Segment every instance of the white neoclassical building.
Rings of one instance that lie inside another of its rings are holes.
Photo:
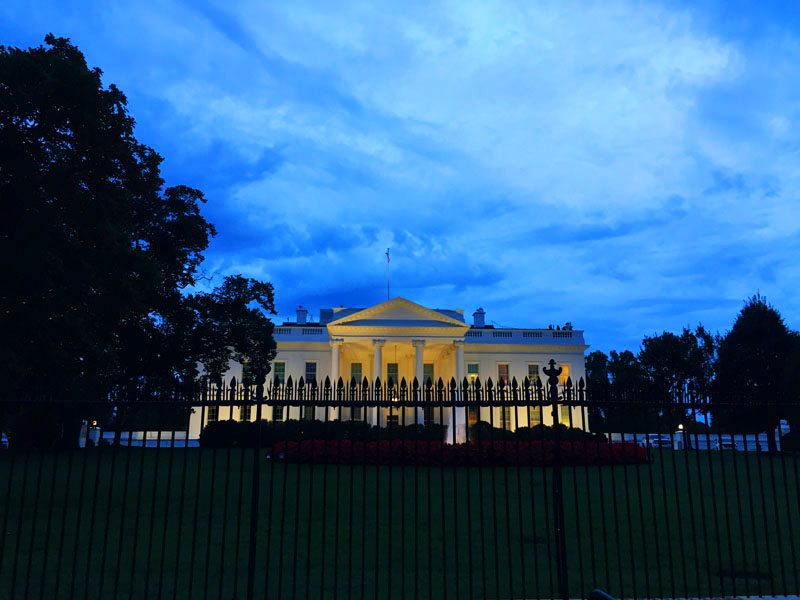
[[[348,385],[352,378],[361,383],[363,379],[400,382],[405,379],[410,388],[415,376],[419,382],[470,379],[516,381],[538,377],[551,358],[562,368],[561,383],[571,376],[573,383],[585,376],[584,363],[585,344],[582,330],[503,328],[486,325],[484,311],[480,308],[473,313],[473,324],[465,323],[463,310],[431,309],[399,297],[368,308],[343,308],[321,309],[319,322],[307,321],[308,311],[299,307],[296,322],[286,322],[275,328],[277,355],[273,363],[271,378],[283,384],[287,379],[322,382],[328,377],[335,383],[340,376]],[[513,410],[487,407],[465,417],[470,422],[482,420],[510,429],[540,422],[541,417]],[[404,416],[401,410],[368,409],[365,414],[351,414],[348,407],[334,417],[345,419],[364,419],[375,424],[385,424],[391,419],[398,423],[410,424],[421,418],[411,407]],[[324,418],[324,409],[310,409],[303,415],[301,407],[279,408],[264,407],[262,419]],[[247,420],[256,417],[251,409],[221,406],[206,410],[202,421],[235,418]],[[425,414],[425,421],[449,423],[449,409]],[[201,428],[201,411],[195,410],[190,422],[190,437],[197,437]],[[241,367],[234,365],[228,375],[240,379]],[[544,424],[552,424],[552,418],[546,410],[543,415]],[[559,416],[562,422],[569,422],[569,412]],[[579,412],[572,416],[577,424]]]

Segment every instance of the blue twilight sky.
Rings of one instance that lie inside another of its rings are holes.
[[[386,248],[391,246],[392,292],[431,307],[487,309],[487,321],[502,326],[540,327],[571,320],[595,349],[638,348],[643,335],[699,323],[724,333],[747,298],[759,289],[782,313],[791,327],[800,328],[800,202],[800,3],[794,2],[447,2],[300,2],[228,1],[90,2],[13,0],[0,4],[0,44],[18,46],[39,45],[47,32],[71,38],[105,77],[126,92],[140,139],[163,154],[166,183],[199,186],[209,198],[204,211],[220,232],[208,251],[203,271],[216,277],[236,272],[274,282],[281,321],[301,302],[317,317],[320,307],[373,304],[386,299]]]

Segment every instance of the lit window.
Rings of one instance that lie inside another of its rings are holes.
[[[560,422],[567,426],[571,426],[571,415],[569,406],[559,406]]]
[[[423,377],[424,387],[429,384],[433,385],[434,377],[434,363],[424,363],[423,368]],[[426,426],[434,423],[434,407],[427,404],[423,406],[423,422]]]
[[[272,416],[273,421],[282,421],[283,419],[283,406],[274,406],[273,409],[273,418]]]
[[[358,362],[359,363],[351,363],[350,375],[351,377],[350,381],[355,380],[356,384],[360,385],[362,381],[362,363]],[[362,420],[362,406],[352,406],[352,420]]]
[[[209,423],[218,421],[219,415],[219,407],[215,405],[213,406],[208,406],[207,413],[207,422]]]
[[[507,430],[511,430],[511,407],[501,406],[500,409],[500,424],[503,429]]]
[[[560,365],[562,371],[559,377],[559,385],[565,385],[566,381],[570,376],[570,369],[569,365],[565,364]]]
[[[528,406],[529,418],[529,426],[534,427],[542,423],[542,406]],[[534,386],[536,382],[540,377],[538,364],[528,364],[528,378],[531,386]],[[532,391],[531,395],[531,399],[536,400],[535,394]]]
[[[479,376],[479,363],[469,363],[467,366],[467,378],[469,383],[472,384]],[[473,425],[479,421],[479,407],[468,407],[468,424]],[[463,382],[458,382],[459,386]],[[470,398],[469,394],[466,398]]]
[[[507,384],[509,379],[509,365],[506,363],[498,363],[498,383],[502,381]]]

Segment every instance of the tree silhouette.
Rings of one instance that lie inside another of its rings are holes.
[[[242,278],[228,279],[212,293],[187,295],[185,290],[197,282],[197,269],[215,229],[199,212],[205,200],[202,191],[182,185],[165,188],[160,173],[161,156],[134,137],[134,122],[123,93],[112,84],[104,88],[99,68],[89,68],[81,52],[66,39],[47,35],[44,46],[28,49],[0,47],[0,195],[3,213],[0,222],[0,256],[4,277],[0,292],[0,371],[6,395],[43,395],[65,401],[104,398],[113,389],[131,391],[191,381],[196,376],[198,360],[214,368],[231,352],[237,357],[254,357],[263,375],[274,344],[268,314],[273,311],[271,286]],[[65,437],[71,439],[80,423],[74,410],[64,409]]]
[[[715,426],[739,432],[767,432],[771,452],[777,449],[773,433],[782,418],[796,419],[797,377],[795,369],[800,361],[800,338],[796,332],[789,330],[778,311],[758,294],[749,299],[740,312],[731,330],[720,340],[714,385],[715,396],[735,406],[729,408],[719,405],[713,409],[713,422]]]

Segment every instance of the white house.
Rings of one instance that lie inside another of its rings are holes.
[[[306,383],[313,380],[321,384],[327,376],[335,383],[340,376],[348,384],[354,377],[359,383],[365,378],[372,382],[379,376],[382,382],[406,380],[409,387],[416,376],[418,382],[475,379],[511,382],[514,377],[520,384],[525,377],[536,378],[552,358],[562,369],[561,384],[570,376],[574,383],[585,376],[583,332],[577,330],[502,328],[486,325],[482,307],[473,312],[473,324],[464,322],[463,310],[431,309],[399,297],[368,308],[334,308],[321,310],[319,323],[307,321],[307,309],[298,308],[296,322],[286,322],[275,328],[277,355],[272,366],[271,380],[284,384],[290,376],[295,383],[301,376]],[[456,417],[459,422],[482,420],[510,429],[540,422],[540,411],[523,411],[484,407],[479,413]],[[329,414],[329,418],[364,419],[374,424],[385,424],[391,419],[398,423],[410,424],[422,419],[413,407],[406,410],[368,409],[364,415],[351,413],[349,408],[342,408],[342,414]],[[255,419],[254,411],[249,408],[220,406],[203,411],[195,410],[190,422],[190,437],[197,438],[201,428],[201,411],[205,421],[220,419]],[[300,408],[263,407],[262,419],[325,418],[324,409],[309,409],[304,415]],[[425,420],[450,422],[450,409],[424,414]],[[562,406],[561,422],[570,422],[569,408]],[[228,376],[241,377],[241,366],[233,366]],[[580,411],[576,409],[572,422],[580,427]],[[543,423],[552,424],[552,417],[544,410]]]

